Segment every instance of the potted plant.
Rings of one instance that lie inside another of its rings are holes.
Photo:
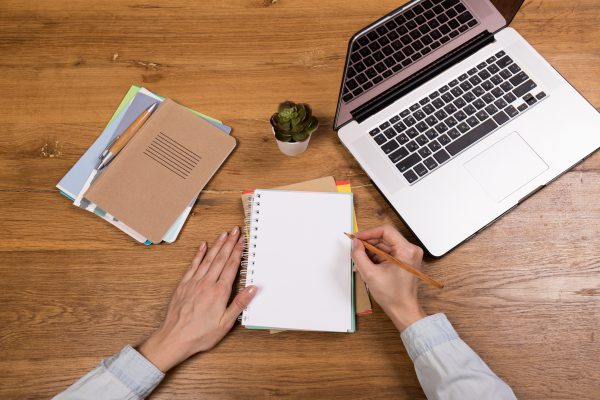
[[[318,119],[312,115],[312,110],[308,104],[297,103],[287,101],[280,104],[277,112],[272,115],[270,121],[278,146],[281,152],[287,155],[294,156],[303,153],[307,148],[311,135],[318,127]]]

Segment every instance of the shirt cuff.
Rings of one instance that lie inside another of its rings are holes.
[[[155,389],[165,376],[163,372],[161,371],[131,346],[127,345],[117,354],[102,361],[102,365],[133,392],[142,398],[146,397]]]
[[[401,338],[408,353],[413,362],[414,362],[422,355],[430,351],[435,347],[439,345],[459,338],[458,335],[447,318],[443,313],[428,316],[415,322],[405,329],[401,334]]]

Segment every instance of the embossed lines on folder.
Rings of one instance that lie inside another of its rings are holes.
[[[186,179],[199,162],[201,157],[186,147],[162,132],[160,132],[145,150],[144,154],[172,172],[184,179]]]

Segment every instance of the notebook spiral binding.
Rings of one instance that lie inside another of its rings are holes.
[[[249,195],[247,200],[249,205],[245,214],[245,233],[246,237],[239,274],[238,291],[242,291],[247,286],[253,284],[254,280],[254,258],[256,254],[256,245],[254,242],[257,237],[260,209],[260,194]],[[238,321],[243,322],[243,314],[238,317]]]

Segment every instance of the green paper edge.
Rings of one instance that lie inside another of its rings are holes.
[[[143,87],[132,85],[115,111],[109,121],[107,125],[109,125],[123,110],[130,102],[135,96]],[[216,119],[204,114],[192,109],[185,107],[186,109],[199,116],[203,118],[211,120],[215,122],[222,123],[222,121]],[[151,92],[162,100],[164,100],[164,97],[153,92]]]

